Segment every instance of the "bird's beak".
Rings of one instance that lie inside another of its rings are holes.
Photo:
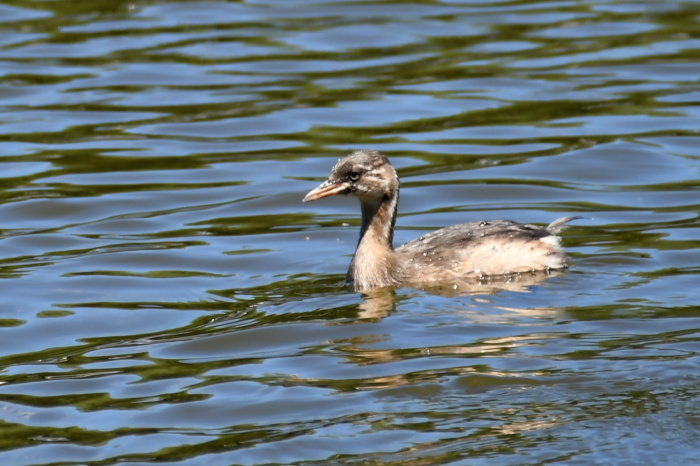
[[[327,180],[319,186],[308,193],[303,200],[303,202],[315,201],[316,200],[335,195],[342,194],[347,191],[349,187],[348,183],[342,182],[335,182],[330,180]]]

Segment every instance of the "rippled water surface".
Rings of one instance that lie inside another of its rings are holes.
[[[0,3],[0,461],[4,465],[146,463],[208,465],[300,464],[413,465],[444,464],[690,464],[700,455],[700,182],[700,8],[698,2],[622,0],[576,1],[306,1],[258,0],[246,2],[15,0]],[[497,218],[545,224],[561,216],[583,216],[561,235],[576,264],[568,271],[537,282],[495,280],[461,294],[407,289],[362,295],[349,291],[342,281],[358,236],[359,208],[351,198],[301,204],[302,196],[324,179],[335,160],[353,148],[378,149],[388,154],[403,180],[396,240],[401,243],[435,228],[461,222]]]

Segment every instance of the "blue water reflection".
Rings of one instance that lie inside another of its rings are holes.
[[[697,5],[683,1],[523,2],[288,1],[91,3],[61,0],[0,5],[0,220],[0,420],[0,464],[151,464],[525,464],[550,462],[688,465],[696,461],[699,334],[698,120]],[[575,267],[537,282],[500,278],[465,289],[402,289],[362,295],[348,291],[342,281],[358,236],[359,210],[353,198],[301,204],[302,196],[324,179],[337,158],[356,148],[380,149],[390,157],[403,181],[395,241],[404,242],[436,228],[460,222],[501,218],[544,224],[568,214],[583,217],[562,234]]]

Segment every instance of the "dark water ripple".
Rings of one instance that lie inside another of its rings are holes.
[[[17,0],[0,4],[0,342],[0,463],[7,464],[357,464],[690,464],[696,462],[699,433],[700,305],[699,149],[698,11],[696,2],[670,1],[371,1],[90,2]],[[357,238],[358,208],[350,199],[301,205],[300,200],[347,150],[362,147],[386,151],[403,179],[397,239],[401,243],[433,228],[470,220],[502,218],[545,224],[565,214],[584,217],[562,234],[576,267],[540,282],[493,280],[464,294],[406,289],[363,296],[347,291],[342,279]]]

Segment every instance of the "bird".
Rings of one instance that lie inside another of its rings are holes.
[[[347,283],[356,291],[362,292],[388,287],[395,288],[428,284],[456,282],[487,277],[564,269],[569,266],[569,258],[560,244],[562,239],[556,235],[566,223],[579,217],[565,217],[557,219],[545,227],[505,220],[473,221],[439,229],[394,248],[393,240],[399,197],[400,179],[386,156],[376,150],[355,150],[334,165],[327,180],[304,196],[303,203],[337,195],[350,195],[359,199],[362,219],[358,244],[346,276]]]

